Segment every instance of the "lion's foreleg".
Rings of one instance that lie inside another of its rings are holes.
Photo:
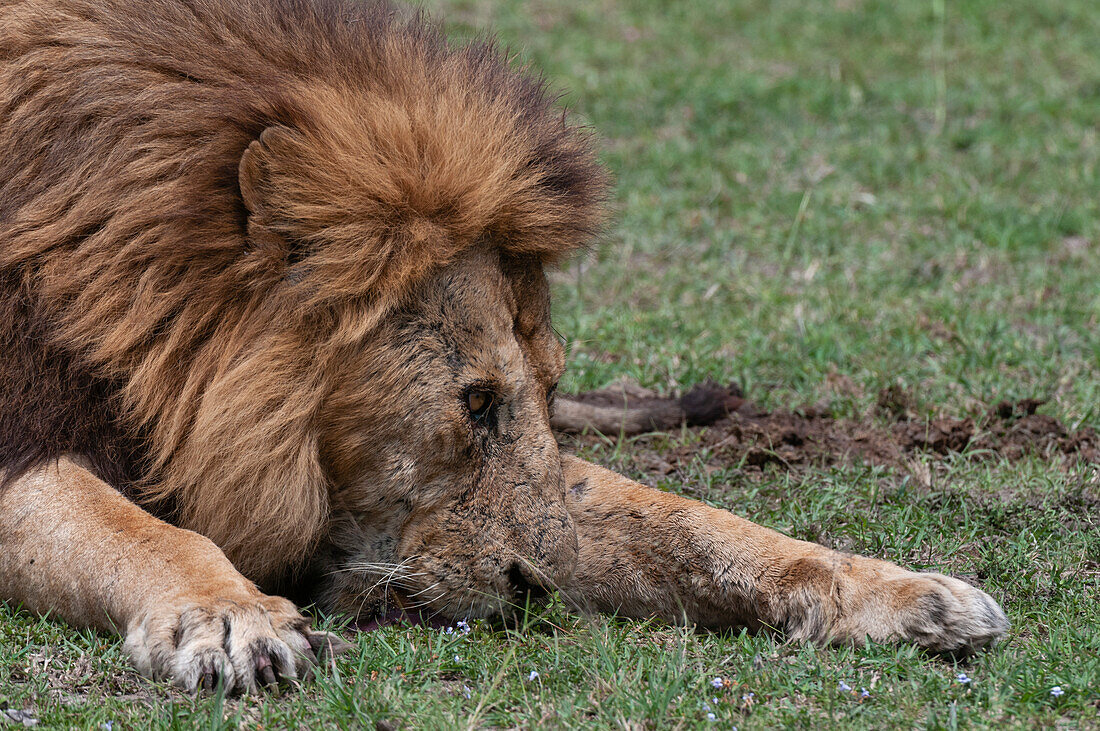
[[[0,599],[11,601],[37,612],[56,614],[74,625],[118,631],[126,636],[125,648],[143,673],[170,680],[189,689],[220,680],[230,689],[249,689],[306,671],[319,636],[309,631],[309,622],[285,599],[263,595],[234,568],[222,552],[209,539],[160,521],[74,463],[65,459],[27,474],[0,491]]]
[[[659,616],[671,621],[687,621],[714,628],[736,626],[776,628],[797,639],[840,642],[858,641],[867,636],[876,641],[911,641],[935,651],[965,651],[986,645],[1007,631],[1008,623],[999,607],[988,595],[959,580],[937,574],[911,572],[884,561],[843,554],[812,543],[798,541],[702,503],[646,487],[607,470],[575,458],[564,457],[569,506],[577,525],[580,555],[576,574],[563,593],[581,607],[633,616]]]

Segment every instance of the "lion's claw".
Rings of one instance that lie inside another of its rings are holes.
[[[185,604],[177,608],[163,608],[147,613],[140,621],[130,624],[125,643],[126,649],[142,673],[153,678],[167,680],[188,691],[212,691],[220,684],[227,693],[252,692],[308,675],[318,659],[322,646],[334,652],[342,651],[348,645],[330,634],[310,630],[308,622],[289,601],[275,597],[260,596],[244,600],[216,600],[207,605]]]
[[[256,678],[259,685],[264,687],[276,685],[278,681],[272,665],[270,657],[265,654],[261,654],[255,658],[256,672]]]
[[[217,687],[219,679],[219,673],[211,669],[205,669],[198,686],[198,690],[208,692],[213,692]]]

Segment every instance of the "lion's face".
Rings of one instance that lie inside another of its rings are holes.
[[[404,609],[421,608],[450,617],[483,616],[523,602],[525,594],[553,587],[570,577],[578,554],[575,530],[565,506],[565,490],[557,445],[549,427],[548,406],[564,363],[563,348],[550,326],[548,288],[539,262],[482,251],[448,265],[423,282],[363,345],[350,351],[342,361],[336,389],[325,405],[322,453],[333,480],[333,522],[327,544],[321,549],[315,570],[323,575],[320,601],[329,608],[357,616],[392,610],[394,597]]]

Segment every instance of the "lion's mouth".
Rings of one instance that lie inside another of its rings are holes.
[[[369,617],[361,617],[353,624],[356,631],[369,632],[385,627],[400,624],[406,624],[414,626],[424,626],[436,629],[442,629],[453,623],[449,622],[440,614],[429,614],[419,611],[408,611],[401,607],[397,607],[385,612]]]
[[[475,617],[501,616],[502,607],[498,606],[495,610],[475,605],[467,605],[464,612],[458,613],[444,609],[429,607],[417,602],[406,595],[391,589],[388,593],[386,602],[372,611],[361,611],[351,628],[361,632],[370,632],[386,627],[398,625],[414,626],[465,633],[469,632],[468,621]]]

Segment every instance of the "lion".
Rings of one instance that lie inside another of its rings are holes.
[[[546,270],[589,244],[604,222],[609,179],[597,160],[590,134],[561,112],[543,81],[484,42],[450,45],[431,22],[376,1],[326,0],[7,0],[0,10],[0,599],[83,626],[118,633],[138,670],[188,689],[254,690],[308,673],[318,654],[341,640],[316,629],[287,596],[363,623],[397,616],[454,619],[490,616],[555,591],[575,608],[717,627],[769,628],[812,642],[901,641],[948,653],[984,648],[1006,632],[1008,622],[993,598],[967,583],[797,541],[705,504],[655,490],[559,451],[550,423],[554,390],[565,365],[564,348],[551,325]]]

